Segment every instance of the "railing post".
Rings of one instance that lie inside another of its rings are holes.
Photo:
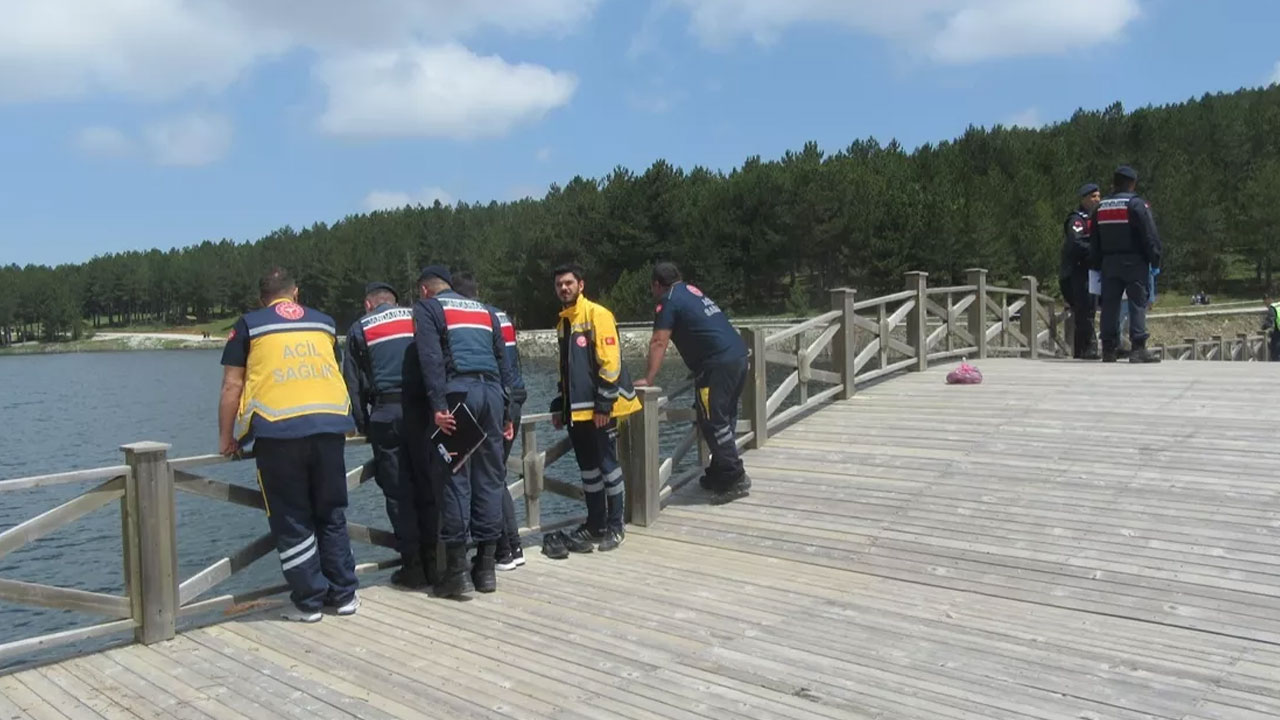
[[[1158,355],[1162,361],[1168,361],[1169,358],[1166,345],[1162,343],[1156,346],[1156,351]]]
[[[977,347],[977,359],[986,359],[988,351],[986,333],[987,283],[987,269],[968,269],[967,274],[967,284],[975,286],[975,299],[969,308],[969,330]]]
[[[908,344],[914,349],[916,356],[916,371],[928,370],[927,323],[927,273],[918,271],[906,272],[906,284],[905,289],[915,293],[915,306],[909,314],[907,320]]]
[[[1260,353],[1261,361],[1266,362],[1272,361],[1271,352],[1271,346],[1269,334],[1266,332],[1261,333],[1261,351]]]
[[[620,458],[624,473],[626,494],[625,510],[629,522],[644,527],[650,526],[656,522],[660,509],[661,483],[659,474],[660,464],[659,456],[660,388],[652,387],[644,387],[635,389],[642,404],[641,409],[624,419],[621,429],[619,446]]]
[[[125,507],[128,511],[123,522],[125,533],[126,581],[132,605],[136,641],[146,644],[172,639],[175,635],[178,604],[178,582],[173,471],[167,460],[168,443],[140,442],[122,446],[130,473],[126,481]]]
[[[1237,339],[1239,343],[1240,351],[1239,361],[1246,362],[1250,359],[1249,356],[1251,342],[1249,334],[1245,333],[1237,333]],[[1232,356],[1235,360],[1235,353],[1233,348]]]
[[[843,388],[837,397],[842,400],[851,399],[855,393],[856,377],[855,363],[857,355],[855,313],[856,290],[849,288],[841,288],[830,291],[832,309],[842,311],[842,316],[838,321],[841,326],[832,343],[833,365],[841,375]]]
[[[1039,318],[1038,279],[1033,276],[1023,276],[1024,287],[1028,293],[1021,317],[1021,331],[1028,343],[1028,358],[1033,359],[1039,359],[1039,343],[1038,339],[1039,327]]]
[[[531,422],[521,426],[522,462],[524,481],[523,487],[526,511],[526,526],[530,528],[540,527],[540,497],[543,490],[543,456],[539,451],[536,424]]]
[[[1218,361],[1225,361],[1229,359],[1227,356],[1228,348],[1223,336],[1219,335],[1213,335],[1211,337],[1214,344],[1218,350]]]
[[[754,329],[742,328],[741,333],[750,352],[749,374],[744,393],[744,410],[754,438],[745,446],[750,450],[762,447],[766,444],[768,435],[767,422],[767,403],[768,399],[767,376],[767,364],[765,356],[765,334]]]
[[[1184,338],[1184,343],[1189,344],[1190,346],[1190,352],[1189,359],[1194,361],[1201,360],[1202,358],[1200,350],[1200,344],[1196,338]]]

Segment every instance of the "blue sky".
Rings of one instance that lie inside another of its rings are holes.
[[[897,138],[909,147],[956,136],[969,124],[1042,124],[1119,100],[1130,108],[1280,81],[1280,3],[1264,0],[1198,3],[1181,0],[905,0],[893,3],[850,0],[371,0],[7,0],[0,12],[0,264],[78,262],[107,251],[188,245],[206,239],[252,240],[286,224],[297,227],[403,202],[506,200],[543,193],[550,183],[604,174],[618,164],[640,171],[660,157],[678,165],[729,169],[753,153],[770,159],[811,139],[832,152],[861,137]]]

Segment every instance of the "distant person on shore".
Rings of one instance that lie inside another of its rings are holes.
[[[373,451],[375,480],[384,493],[386,511],[395,536],[403,566],[390,576],[394,584],[417,589],[427,585],[423,563],[422,522],[417,512],[411,461],[408,457],[410,439],[405,430],[402,403],[403,374],[406,356],[414,351],[412,310],[398,306],[398,296],[393,287],[383,282],[371,282],[365,287],[364,314],[349,327],[342,366],[357,430],[368,437]]]
[[[1267,296],[1264,300],[1266,311],[1262,320],[1262,330],[1269,333],[1269,361],[1280,361],[1280,301]]]
[[[1071,307],[1073,326],[1073,358],[1079,359],[1096,360],[1098,356],[1094,326],[1096,307],[1095,297],[1089,292],[1090,249],[1089,240],[1091,232],[1093,211],[1101,201],[1101,194],[1097,183],[1087,183],[1078,189],[1079,205],[1068,215],[1064,225],[1064,239],[1061,251],[1059,279],[1059,286],[1065,302]]]
[[[423,268],[418,281],[420,297],[413,309],[416,352],[430,417],[443,434],[452,435],[459,427],[452,411],[463,403],[485,436],[480,445],[456,471],[437,456],[433,458],[436,495],[441,511],[440,535],[445,545],[446,567],[433,592],[440,597],[462,597],[473,591],[496,592],[495,560],[498,540],[503,535],[502,500],[506,474],[502,458],[502,441],[514,433],[507,411],[507,389],[511,384],[500,323],[495,314],[479,302],[462,296],[453,288],[451,271],[441,265]],[[467,563],[468,544],[474,540],[477,552],[469,573]]]
[[[509,401],[509,417],[514,430],[518,431],[521,423],[523,405],[527,399],[527,391],[523,380],[515,326],[507,314],[494,306],[485,304],[498,319],[506,352],[505,356],[511,378],[511,385],[508,389]],[[510,492],[504,485],[502,501],[503,533],[497,542],[496,557],[496,570],[509,571],[525,564],[513,498]],[[466,298],[479,299],[479,284],[471,273],[456,273],[453,278],[455,290]],[[514,443],[514,432],[510,438],[504,437],[503,446],[504,471]]]
[[[1116,362],[1120,336],[1120,304],[1125,296],[1129,310],[1130,363],[1155,363],[1161,360],[1146,348],[1147,339],[1146,316],[1151,269],[1160,267],[1162,246],[1148,203],[1136,194],[1138,173],[1128,166],[1121,166],[1113,173],[1114,192],[1102,200],[1094,212],[1090,241],[1090,264],[1102,273],[1102,353],[1104,362]]]
[[[570,533],[557,533],[543,540],[550,543],[548,554],[554,556],[558,540],[570,552],[612,551],[625,541],[624,514],[624,477],[616,455],[617,420],[638,411],[641,406],[627,371],[621,361],[621,344],[614,316],[609,310],[585,297],[584,270],[576,264],[565,264],[553,270],[555,292],[563,307],[557,322],[559,353],[559,394],[550,404],[555,428],[567,427],[580,471],[587,509],[587,521]]]
[[[230,456],[251,443],[269,526],[276,542],[282,571],[291,589],[292,608],[283,614],[286,619],[305,622],[321,621],[323,607],[334,607],[339,615],[353,615],[359,607],[358,585],[345,517],[348,498],[344,458],[345,435],[354,429],[349,398],[336,358],[336,330],[331,317],[298,304],[298,287],[286,270],[273,267],[259,282],[261,308],[243,315],[233,326],[222,355],[224,371],[219,409],[220,453]]]
[[[669,343],[674,342],[683,361],[695,376],[695,405],[699,429],[711,451],[712,460],[700,482],[703,488],[715,493],[712,502],[718,504],[749,495],[751,481],[744,469],[736,441],[736,431],[739,403],[747,377],[748,354],[746,345],[720,308],[698,288],[683,281],[680,271],[674,263],[660,262],[653,267],[650,289],[656,301],[654,327],[648,353],[646,376],[636,386],[653,385],[664,360]]]

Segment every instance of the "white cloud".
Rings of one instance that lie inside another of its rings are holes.
[[[143,129],[142,136],[153,161],[160,165],[183,166],[200,166],[214,162],[222,158],[230,148],[232,137],[232,124],[225,116],[192,114],[154,123]]]
[[[722,47],[745,37],[763,45],[775,42],[791,25],[832,25],[906,44],[917,53],[943,63],[968,63],[1000,57],[1059,53],[1116,39],[1140,13],[1139,0],[1077,0],[1068,4],[1053,0],[916,0],[889,3],[865,0],[671,0],[689,10],[692,32],[709,46]],[[1063,28],[1081,27],[1082,19],[1087,19],[1088,32],[1066,32]]]
[[[413,193],[397,191],[374,190],[367,194],[363,202],[364,208],[368,211],[399,209],[404,207],[417,205],[430,206],[437,200],[443,205],[452,205],[455,199],[447,192],[441,188],[432,186]]]
[[[1029,107],[1013,115],[1005,124],[1010,127],[1019,127],[1029,129],[1039,128],[1045,124],[1040,115],[1037,107]]]
[[[82,152],[93,157],[108,158],[126,157],[134,153],[136,149],[134,141],[123,132],[116,128],[108,126],[92,126],[81,129],[74,138],[74,145]]]
[[[432,47],[417,47],[394,51],[372,51],[346,54],[322,63],[316,73],[329,92],[328,104],[320,120],[320,128],[331,134],[357,136],[428,136],[466,139],[506,134],[515,124],[536,120],[552,109],[567,103],[577,87],[576,76],[529,64],[511,64],[496,56],[480,56],[463,47],[453,43]]]
[[[1068,50],[1114,40],[1122,34],[1125,27],[1139,16],[1137,0],[1098,0],[1069,2],[1014,0],[999,0],[972,4],[951,16],[933,43],[933,56],[942,62],[966,63],[1006,57],[1063,53]],[[1089,31],[1084,33],[1064,32],[1064,28],[1074,27],[1083,18],[1087,18]]]
[[[553,152],[552,147],[540,147],[535,153],[535,159],[540,162],[546,162],[551,159]]]
[[[1275,65],[1271,76],[1269,82],[1272,84],[1280,84],[1280,60]]]
[[[475,33],[492,29],[512,33],[561,35],[578,29],[602,0],[380,0],[372,3],[343,0],[5,0],[0,3],[0,103],[73,99],[102,94],[147,100],[167,100],[192,92],[219,93],[264,60],[294,52],[318,59],[318,76],[329,81],[331,96],[322,124],[332,132],[475,136],[500,133],[567,101],[577,83],[571,76],[534,65],[508,63],[495,57],[480,57],[453,43]],[[389,117],[372,117],[347,101],[376,100]],[[396,92],[407,92],[405,99],[388,96]]]

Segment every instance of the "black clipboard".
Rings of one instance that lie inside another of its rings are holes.
[[[451,435],[446,435],[438,427],[430,437],[434,451],[450,466],[451,473],[457,473],[476,449],[481,445],[488,435],[479,425],[473,414],[465,404],[460,402],[450,411],[457,425]]]

